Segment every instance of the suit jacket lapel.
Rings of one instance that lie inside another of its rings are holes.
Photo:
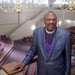
[[[40,33],[40,40],[41,44],[39,45],[42,45],[42,53],[46,60],[45,48],[45,29],[44,27]]]

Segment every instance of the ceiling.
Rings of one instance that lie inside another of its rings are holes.
[[[26,24],[26,22],[29,22],[31,20],[35,21],[37,25],[42,23],[40,23],[40,22],[42,18],[42,17],[40,19],[40,15],[41,16],[45,16],[41,14],[46,10],[48,10],[46,12],[50,10],[55,12],[58,18],[58,20],[63,20],[61,21],[66,20],[68,20],[75,21],[75,11],[63,10],[56,9],[52,7],[49,6],[52,5],[55,0],[49,0],[48,6],[44,5],[39,6],[35,5],[31,7],[30,5],[29,8],[25,8],[23,10],[23,7],[20,13],[18,13],[14,10],[15,11],[5,12],[0,9],[0,35],[5,34],[9,34],[7,33],[11,34],[16,31],[20,26],[21,28],[21,26]],[[24,7],[24,5],[22,6]],[[36,18],[36,22],[35,20]],[[74,24],[75,26],[75,23]]]

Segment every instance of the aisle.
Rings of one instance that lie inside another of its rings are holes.
[[[27,45],[23,43],[19,42],[15,42],[15,44],[13,45],[15,45],[13,49],[13,51],[6,61],[3,63],[6,64],[14,62],[18,62],[19,63],[23,61],[21,60],[23,60],[25,56],[27,51],[29,50],[30,46],[31,45]]]

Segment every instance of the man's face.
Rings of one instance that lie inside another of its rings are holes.
[[[57,18],[55,14],[51,12],[49,12],[49,13],[45,15],[44,20],[45,27],[46,27],[48,31],[51,31],[55,29],[56,28]]]

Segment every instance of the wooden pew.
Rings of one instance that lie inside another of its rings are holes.
[[[35,75],[36,64],[37,58],[36,56],[30,63],[31,64],[29,64],[24,68],[26,69],[13,71],[11,69],[16,65],[19,63],[15,62],[3,65],[0,67],[0,75]]]

